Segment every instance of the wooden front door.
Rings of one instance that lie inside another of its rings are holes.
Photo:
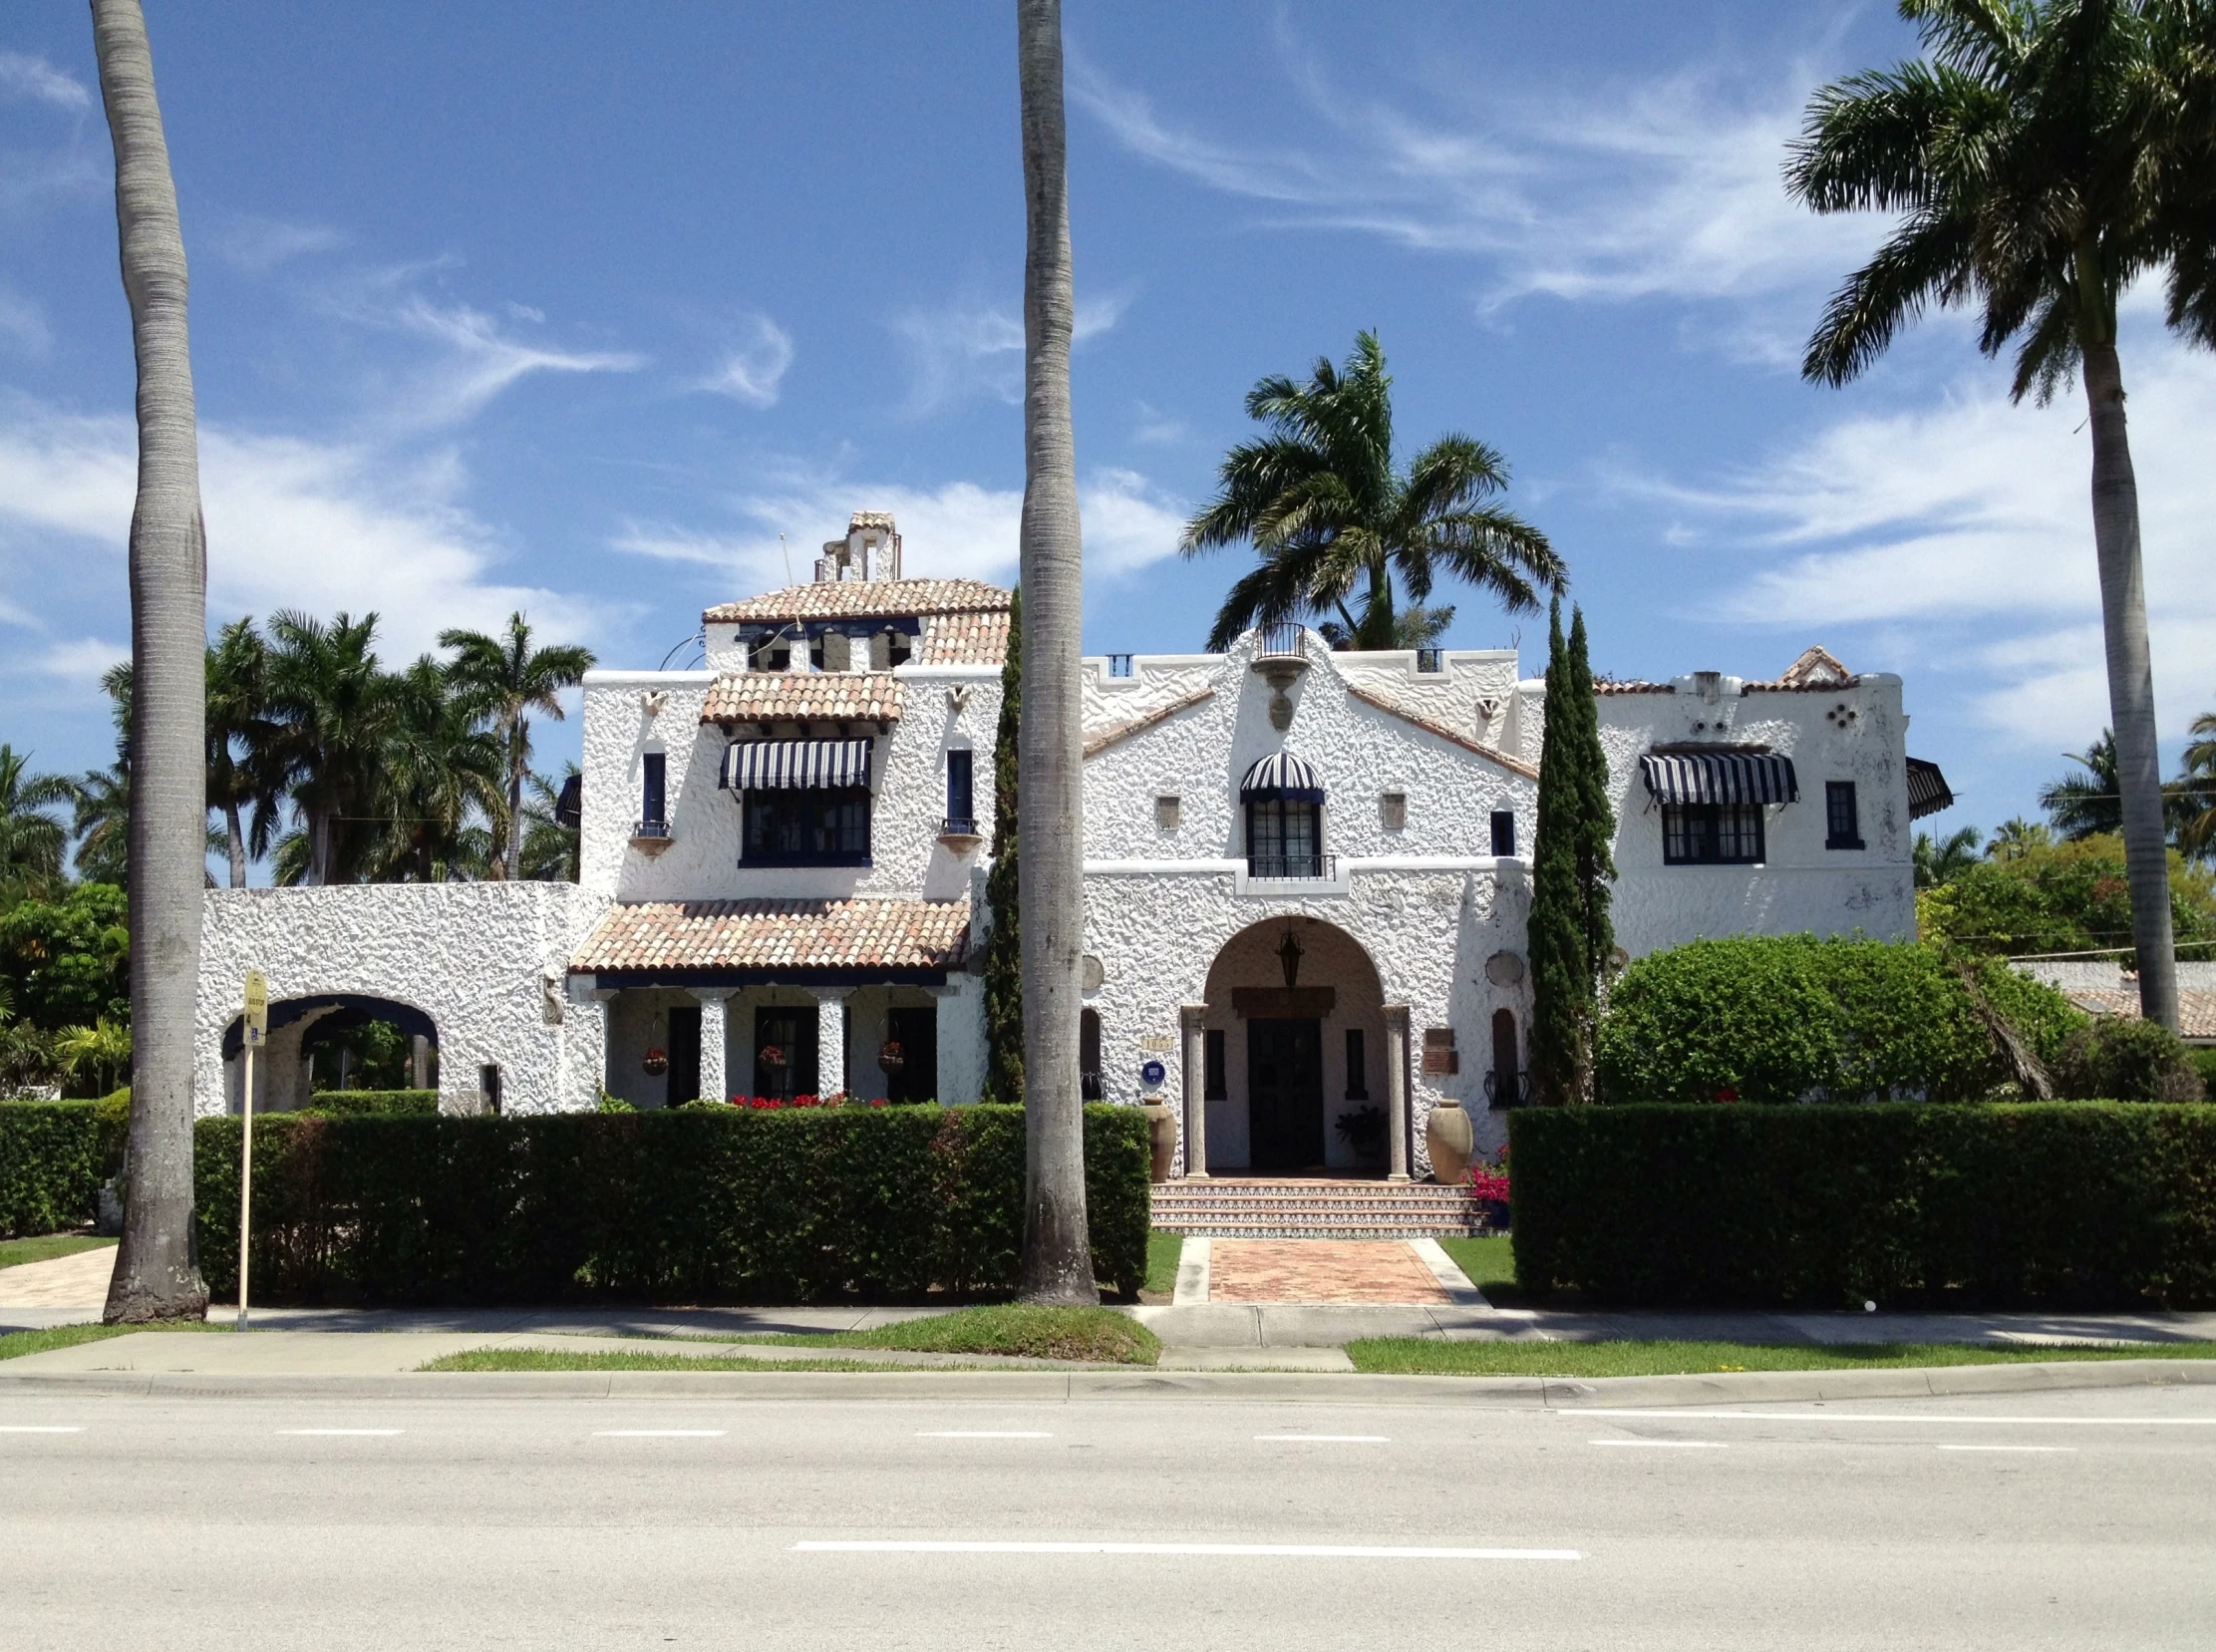
[[[1257,1171],[1284,1173],[1320,1168],[1325,1158],[1321,1022],[1315,1018],[1294,1019],[1252,1019],[1247,1022],[1250,1166]]]

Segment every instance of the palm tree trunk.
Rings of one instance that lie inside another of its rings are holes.
[[[503,877],[513,878],[519,875],[522,833],[521,807],[524,773],[522,750],[522,728],[519,722],[510,742],[507,838],[502,864]]]
[[[114,149],[122,278],[132,317],[138,373],[139,477],[129,547],[133,624],[132,786],[129,817],[130,978],[135,1045],[125,1227],[104,1317],[111,1322],[200,1316],[208,1298],[192,1254],[192,1080],[205,835],[205,555],[197,474],[195,411],[186,326],[187,277],[181,230],[140,0],[91,0],[99,73]]]
[[[225,804],[226,842],[229,871],[229,887],[242,888],[247,885],[247,861],[239,806],[233,801]]]
[[[1019,1290],[1026,1302],[1098,1303],[1088,1228],[1079,1055],[1082,852],[1081,717],[1082,555],[1069,376],[1074,304],[1067,198],[1063,53],[1060,0],[1017,0],[1022,153],[1027,213],[1025,431],[1027,484],[1021,523],[1020,560],[1025,614],[1019,732],[1019,903],[1024,991],[1027,1135],[1027,1205]]]
[[[2144,590],[2136,485],[2129,448],[2119,359],[2112,341],[2084,345],[2083,368],[2093,452],[2091,493],[2096,555],[2102,598],[2103,632],[2142,1016],[2177,1032],[2179,1016],[2156,722]]]

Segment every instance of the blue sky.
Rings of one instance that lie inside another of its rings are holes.
[[[1884,227],[1799,213],[1777,183],[1782,151],[1814,86],[1912,48],[1889,7],[1822,4],[1172,5],[1069,0],[1071,174],[1081,336],[1074,367],[1093,652],[1193,649],[1241,555],[1180,563],[1173,539],[1244,422],[1244,390],[1381,331],[1406,446],[1457,429],[1500,447],[1515,468],[1510,499],[1566,554],[1604,672],[1775,674],[1808,642],[1907,679],[1913,751],[1940,761],[1966,801],[1937,825],[1998,825],[2106,723],[2080,403],[2014,409],[1960,317],[1926,321],[1848,391],[1803,386],[1796,353],[1824,297]],[[656,665],[711,602],[783,582],[782,530],[797,571],[855,507],[896,511],[912,572],[1011,577],[1020,490],[1021,252],[1012,6],[519,4],[148,2],[189,256],[214,621],[281,608],[378,610],[395,661],[450,624],[493,625],[512,607],[613,665]],[[104,763],[110,739],[97,677],[129,641],[123,538],[131,503],[133,374],[89,22],[80,0],[18,0],[0,26],[0,736],[54,770]],[[2143,295],[2124,329],[2167,762],[2193,713],[2216,706],[2216,593],[2206,541],[2216,518],[2216,362],[2168,343]],[[1543,642],[1543,626],[1462,591],[1451,643]],[[574,750],[575,724],[540,731],[546,761]]]

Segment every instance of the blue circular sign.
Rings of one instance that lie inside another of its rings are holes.
[[[1166,1068],[1160,1061],[1149,1059],[1141,1065],[1140,1072],[1142,1083],[1148,1087],[1157,1087],[1163,1083],[1166,1076]]]

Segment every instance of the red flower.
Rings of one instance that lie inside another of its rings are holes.
[[[1721,1103],[1737,1103],[1740,1099],[1740,1094],[1736,1087],[1727,1086],[1719,1089],[1716,1093],[1716,1100]]]

